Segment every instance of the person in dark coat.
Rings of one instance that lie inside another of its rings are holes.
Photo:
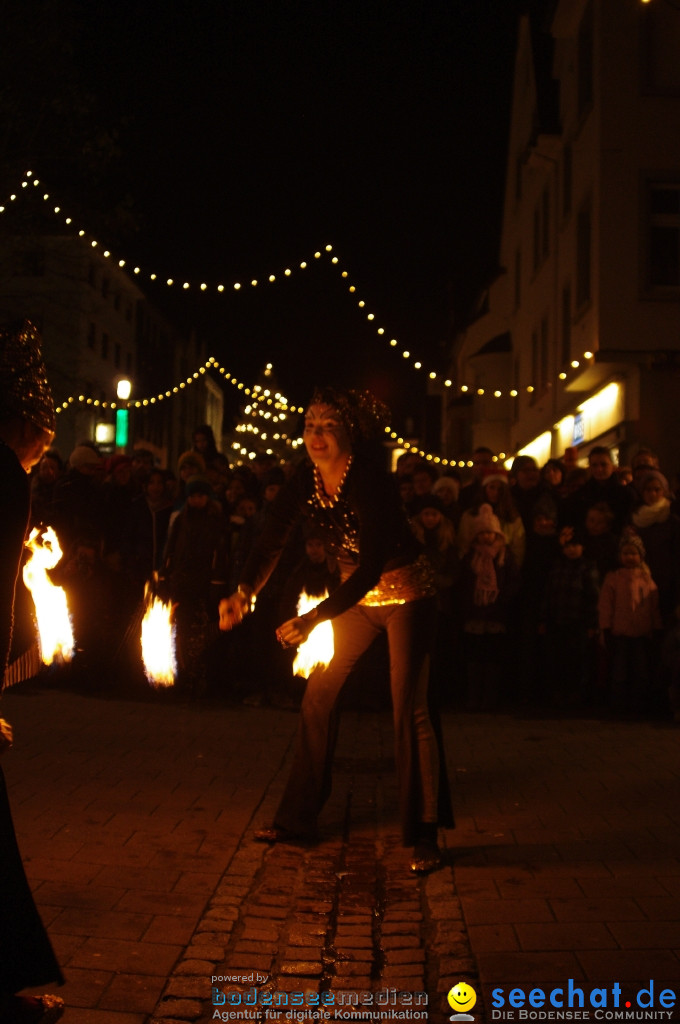
[[[0,666],[3,678],[7,667],[12,637],[15,589],[30,512],[30,486],[28,472],[39,460],[53,438],[55,422],[53,404],[39,350],[40,338],[34,326],[26,321],[0,329],[0,550]],[[51,995],[29,997],[17,995],[22,989],[64,981],[61,972],[35,904],[24,870],[16,839],[3,773],[0,768],[0,976],[0,1020],[14,1024],[50,1024],[63,1014],[63,1000]],[[12,742],[11,727],[0,718],[0,755]]]
[[[603,446],[595,446],[588,455],[590,477],[586,482],[563,501],[560,511],[560,524],[575,527],[578,531],[583,530],[588,509],[599,503],[604,502],[609,506],[613,515],[613,532],[618,536],[626,523],[630,514],[632,499],[632,490],[621,483],[615,471],[615,467],[608,449]]]

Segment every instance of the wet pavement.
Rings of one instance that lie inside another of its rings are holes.
[[[481,1024],[494,1020],[555,1019],[531,1008],[530,990],[567,993],[595,1020],[593,998],[614,1007],[614,985],[621,985],[620,1005],[638,1008],[637,992],[654,981],[653,1012],[662,1013],[661,990],[680,992],[680,729],[672,724],[446,713],[443,722],[458,828],[440,833],[446,856],[442,869],[425,878],[412,876],[398,835],[390,713],[348,711],[343,718],[333,793],[321,820],[321,842],[313,847],[265,846],[252,841],[252,829],[270,820],[284,784],[297,720],[291,712],[150,694],[128,697],[75,693],[33,684],[3,696],[2,713],[15,727],[15,747],[3,758],[19,841],[35,896],[65,973],[66,1024],[153,1024],[216,1020],[449,1020],[448,992],[456,983],[467,983],[478,997],[468,1014]],[[680,1011],[672,1007],[653,1019],[680,1020]]]

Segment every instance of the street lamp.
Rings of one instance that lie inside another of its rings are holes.
[[[129,412],[127,408],[117,408],[116,413],[115,436],[115,444],[117,449],[124,450],[128,443],[129,427]],[[121,378],[117,384],[117,396],[119,400],[125,402],[130,398],[132,387],[132,382],[126,378]]]

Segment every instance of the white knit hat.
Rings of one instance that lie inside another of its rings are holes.
[[[472,517],[472,536],[475,537],[481,532],[492,532],[503,536],[499,518],[494,514],[491,504],[485,503],[480,506],[478,514]]]

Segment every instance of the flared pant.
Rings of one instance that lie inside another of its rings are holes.
[[[387,631],[400,817],[404,844],[415,843],[419,821],[436,821],[441,812],[439,784],[443,761],[439,743],[429,717],[427,702],[427,674],[434,616],[434,600],[427,598],[398,605],[371,607],[356,605],[333,620],[335,654],[329,666],[315,670],[310,676],[301,706],[296,751],[288,782],[275,817],[275,824],[297,833],[312,835],[315,831],[318,815],[330,794],[332,766],[339,725],[338,700],[351,669],[381,631]]]

